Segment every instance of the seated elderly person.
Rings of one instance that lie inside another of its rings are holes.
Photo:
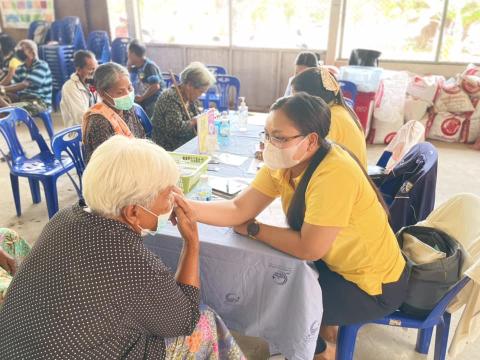
[[[0,359],[22,358],[99,359],[244,359],[241,351],[218,316],[210,310],[199,305],[200,294],[199,265],[199,240],[195,214],[175,186],[180,175],[174,161],[166,151],[148,140],[114,136],[100,146],[94,153],[83,175],[83,195],[88,208],[76,205],[62,210],[46,225],[30,254],[20,267],[7,293],[0,315]],[[143,244],[143,236],[157,232],[169,218],[176,224],[183,239],[183,247],[175,274],[169,271],[158,257],[149,251]]]
[[[160,69],[152,60],[146,57],[146,46],[135,39],[128,45],[128,68],[131,75],[131,79],[135,90],[135,102],[142,106],[142,107],[150,118],[152,116],[156,101],[165,85]]]
[[[74,63],[76,70],[65,83],[62,88],[62,97],[60,107],[63,120],[65,127],[69,127],[74,125],[81,124],[84,114],[89,108],[97,103],[97,97],[96,92],[93,87],[93,75],[98,65],[94,53],[86,50],[77,50],[74,55]]]
[[[187,142],[195,136],[196,122],[195,116],[200,113],[196,100],[215,83],[215,79],[211,72],[201,63],[197,62],[193,62],[183,70],[180,76],[181,83],[177,87],[173,86],[162,93],[156,103],[152,121],[153,128],[152,139],[158,144],[170,151],[174,150],[180,146]]]
[[[6,86],[0,86],[0,107],[10,106],[11,105],[23,108],[33,115],[46,110],[51,106],[52,94],[52,76],[48,65],[45,61],[38,59],[38,49],[36,43],[31,40],[21,40],[16,50],[16,57],[24,63],[18,66],[12,80],[12,85]]]
[[[88,162],[94,150],[101,144],[115,134],[122,135],[128,137],[145,138],[145,130],[136,115],[133,108],[134,100],[134,94],[133,89],[127,69],[120,65],[110,62],[99,66],[94,73],[94,83],[97,91],[102,101],[92,107],[85,113],[82,124],[82,132],[85,162]]]

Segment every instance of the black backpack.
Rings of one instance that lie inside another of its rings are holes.
[[[411,234],[424,243],[437,250],[445,253],[447,257],[424,264],[416,264],[404,253],[410,273],[407,297],[400,309],[405,313],[418,317],[426,317],[439,301],[461,278],[462,254],[458,242],[447,234],[440,230],[427,227],[413,225],[402,228],[397,234],[397,239],[402,250],[403,248],[403,238],[404,234]]]

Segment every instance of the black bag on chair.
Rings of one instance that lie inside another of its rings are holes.
[[[381,52],[375,50],[361,49],[353,49],[351,53],[348,65],[364,66],[373,67],[378,67],[378,59],[381,55]]]
[[[418,317],[426,317],[444,295],[460,280],[461,276],[462,256],[458,242],[447,234],[437,229],[415,225],[402,228],[397,234],[397,239],[408,264],[410,272],[410,276],[407,297],[400,309],[405,313]],[[406,254],[406,235],[413,235],[414,241],[418,240],[423,251],[431,249],[432,253],[437,253],[441,252],[445,253],[445,257],[425,263],[418,263],[413,259],[411,255]]]

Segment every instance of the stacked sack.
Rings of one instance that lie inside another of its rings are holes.
[[[404,123],[404,113],[407,87],[409,84],[409,76],[407,72],[403,71],[390,71],[384,70],[382,76],[380,86],[376,94],[375,101],[375,105],[373,113],[373,121],[372,126],[368,135],[367,142],[374,144],[389,144]]]
[[[407,90],[408,96],[405,109],[405,120],[418,120],[425,125],[427,138],[450,142],[459,142],[472,143],[478,137],[480,129],[480,108],[478,104],[480,97],[480,68],[470,65],[464,73],[447,81],[440,76],[413,77]]]

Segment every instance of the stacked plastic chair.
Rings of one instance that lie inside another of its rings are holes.
[[[52,101],[54,109],[58,109],[61,97],[61,90],[63,85],[69,78],[71,74],[75,71],[73,61],[73,56],[75,49],[73,45],[45,45],[40,48],[40,57],[47,62],[52,74],[52,81],[53,97]]]
[[[111,55],[110,42],[109,37],[107,32],[103,31],[94,31],[90,32],[87,41],[87,48],[94,53],[97,60],[99,64],[102,64],[111,61]]]
[[[166,88],[172,87],[173,81],[171,77],[170,73],[166,72],[162,72],[162,76],[165,82]],[[179,81],[179,76],[175,74],[174,75],[175,79],[178,84]]]
[[[128,45],[130,42],[130,38],[126,37],[119,37],[121,38],[117,38],[112,42],[111,51],[111,59],[112,61],[121,65],[126,66],[128,58],[127,57],[128,49]]]
[[[36,20],[31,23],[28,30],[28,39],[33,40],[39,45],[43,45],[44,44],[49,40],[48,37],[50,32],[50,28],[51,24],[46,21],[42,20]]]
[[[61,20],[62,22],[62,40],[61,45],[72,45],[75,50],[86,49],[86,44],[84,35],[80,20],[78,17],[71,16],[67,16]]]

